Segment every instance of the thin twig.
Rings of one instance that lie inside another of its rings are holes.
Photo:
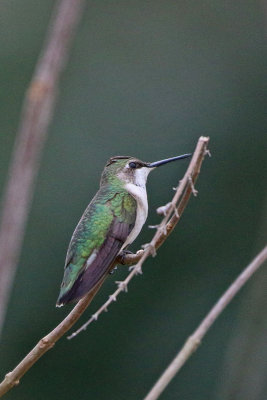
[[[188,359],[198,347],[200,345],[203,338],[218,317],[244,285],[267,259],[267,245],[254,259],[237,278],[222,296],[207,315],[196,330],[187,340],[182,348],[147,395],[143,400],[156,400]]]
[[[58,87],[59,76],[65,64],[72,37],[81,15],[84,0],[61,0],[56,5],[48,32],[44,49],[39,58],[34,75],[27,91],[24,101],[20,125],[16,137],[12,159],[9,169],[7,185],[3,200],[2,220],[0,230],[0,335],[10,293],[22,244],[27,218],[33,194],[34,183],[39,167],[42,150],[47,136],[48,126],[52,118],[55,100]]]
[[[205,137],[200,137],[191,161],[187,170],[183,178],[180,182],[172,201],[166,205],[163,214],[165,215],[161,222],[157,227],[157,231],[149,244],[146,245],[143,251],[136,254],[126,254],[122,259],[123,264],[131,264],[137,262],[137,264],[131,267],[131,272],[124,281],[117,282],[118,288],[98,310],[91,317],[91,318],[76,331],[69,336],[68,339],[72,339],[87,328],[88,325],[97,320],[100,314],[108,310],[108,306],[117,299],[117,296],[121,293],[127,291],[128,285],[134,276],[142,273],[142,266],[147,257],[151,255],[156,256],[156,250],[161,246],[172,231],[179,220],[189,200],[191,194],[195,195],[196,191],[194,187],[195,184],[200,171],[201,165],[207,152],[207,146],[210,138]],[[164,207],[160,207],[161,214]]]
[[[0,384],[0,398],[13,387],[19,384],[21,378],[38,360],[42,356],[49,350],[53,347],[56,342],[67,332],[80,317],[92,300],[103,283],[104,279],[98,283],[98,285],[91,292],[78,302],[78,303],[62,322],[52,331],[48,335],[44,336],[17,366],[11,372],[7,373],[4,379]]]

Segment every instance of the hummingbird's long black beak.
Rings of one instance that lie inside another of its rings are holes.
[[[170,162],[187,158],[191,156],[191,154],[185,154],[183,155],[182,155],[166,159],[147,164],[146,167],[151,168],[159,167],[160,166],[166,164]]]

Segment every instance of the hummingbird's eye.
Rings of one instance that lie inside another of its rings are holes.
[[[130,162],[129,165],[129,167],[135,169],[137,166],[135,162]]]

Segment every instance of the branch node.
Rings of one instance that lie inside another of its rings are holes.
[[[195,197],[198,195],[198,192],[195,188],[191,175],[188,177],[188,178],[191,188],[192,192]]]
[[[12,373],[10,372],[5,375],[5,379],[9,384],[12,380]]]
[[[205,151],[205,155],[209,155],[207,156],[211,157],[211,153],[209,149],[206,149]]]
[[[142,269],[140,265],[139,264],[135,264],[135,265],[129,267],[129,271],[135,271],[135,275],[142,274]]]
[[[174,213],[177,218],[181,218],[180,217],[177,207],[174,208]]]
[[[117,300],[115,294],[113,294],[109,296],[109,299],[114,302]]]
[[[42,349],[47,347],[50,348],[54,346],[54,343],[53,342],[49,342],[51,341],[46,337],[45,337],[41,339],[39,343],[39,347]]]
[[[157,208],[156,213],[157,211],[157,214],[166,216],[168,211],[169,211],[172,206],[172,202],[170,202],[165,205]],[[175,189],[176,191],[176,188]]]
[[[92,314],[91,318],[92,322],[93,320],[96,321],[97,321],[98,317],[98,314],[96,313],[94,314]]]
[[[115,281],[115,282],[118,286],[119,289],[125,292],[129,292],[128,291],[127,283],[124,281]]]
[[[167,235],[167,227],[165,223],[164,225],[163,225],[159,227],[159,231],[165,236]],[[155,247],[154,248],[155,250]]]
[[[192,352],[196,351],[199,346],[200,346],[201,342],[200,338],[197,337],[193,335],[191,335],[186,342],[185,345],[187,347],[189,346],[192,351]]]
[[[136,275],[139,275],[137,274],[142,275],[143,273],[141,265],[138,265],[138,263],[135,267]]]

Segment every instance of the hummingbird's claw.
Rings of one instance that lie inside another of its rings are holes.
[[[117,269],[119,267],[116,266],[110,271],[109,272],[110,275],[114,274],[114,273]]]
[[[128,250],[122,250],[119,254],[119,256],[121,260],[120,259],[120,264],[125,265],[124,261],[126,256],[129,254],[134,254],[134,253]]]

